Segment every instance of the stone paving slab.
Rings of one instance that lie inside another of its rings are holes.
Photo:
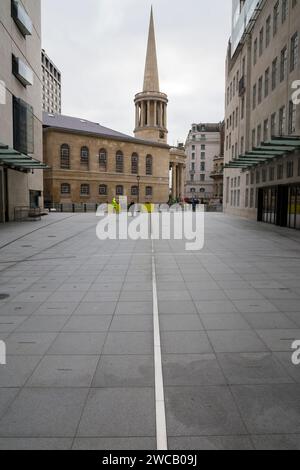
[[[152,389],[145,388],[107,389],[92,389],[88,397],[78,431],[78,437],[142,437],[148,436],[155,437],[154,393]]]
[[[0,292],[10,296],[0,303],[0,338],[7,343],[7,366],[0,368],[0,449],[154,449],[156,444],[154,386],[152,277],[152,241],[98,241],[95,236],[96,218],[91,214],[52,214],[36,224],[10,224],[0,227]],[[171,450],[202,449],[300,449],[300,367],[292,364],[292,342],[300,339],[300,236],[298,232],[217,214],[206,214],[204,250],[196,253],[186,252],[181,241],[155,241],[154,246],[165,387],[168,443]]]

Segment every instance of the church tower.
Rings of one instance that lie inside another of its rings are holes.
[[[145,68],[143,92],[139,93],[135,96],[136,120],[134,133],[136,138],[163,143],[167,143],[167,110],[168,98],[166,94],[160,92],[157,59],[155,34],[153,14],[153,10],[151,6],[151,11],[149,31],[147,51]]]

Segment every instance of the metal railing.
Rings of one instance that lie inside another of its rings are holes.
[[[45,209],[48,209],[50,213],[51,212],[75,213],[79,213],[96,212],[99,206],[99,204],[91,203],[45,203]]]

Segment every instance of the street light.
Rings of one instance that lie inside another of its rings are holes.
[[[138,186],[138,205],[140,202],[140,182],[141,178],[138,174],[137,178]]]

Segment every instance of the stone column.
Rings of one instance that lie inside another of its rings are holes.
[[[164,103],[160,102],[160,127],[163,127],[163,104]]]
[[[185,195],[185,167],[186,166],[182,165],[182,196],[184,199]]]
[[[139,126],[139,105],[137,102],[136,107],[136,126],[134,127],[138,128]]]
[[[140,123],[140,127],[144,127],[144,103],[145,102],[141,101],[141,110]]]
[[[176,167],[175,163],[172,163],[172,198],[175,199],[176,197],[176,173],[177,175]]]
[[[184,198],[185,194],[184,193],[184,165],[181,164],[180,167],[180,197],[183,198]]]
[[[177,165],[177,185],[176,194],[176,198],[179,198],[180,194],[180,165]]]
[[[151,115],[150,110],[151,112],[151,103],[148,99],[147,104],[147,125],[149,126],[151,125],[150,121]]]
[[[154,127],[158,126],[157,125],[157,101],[154,101]]]

